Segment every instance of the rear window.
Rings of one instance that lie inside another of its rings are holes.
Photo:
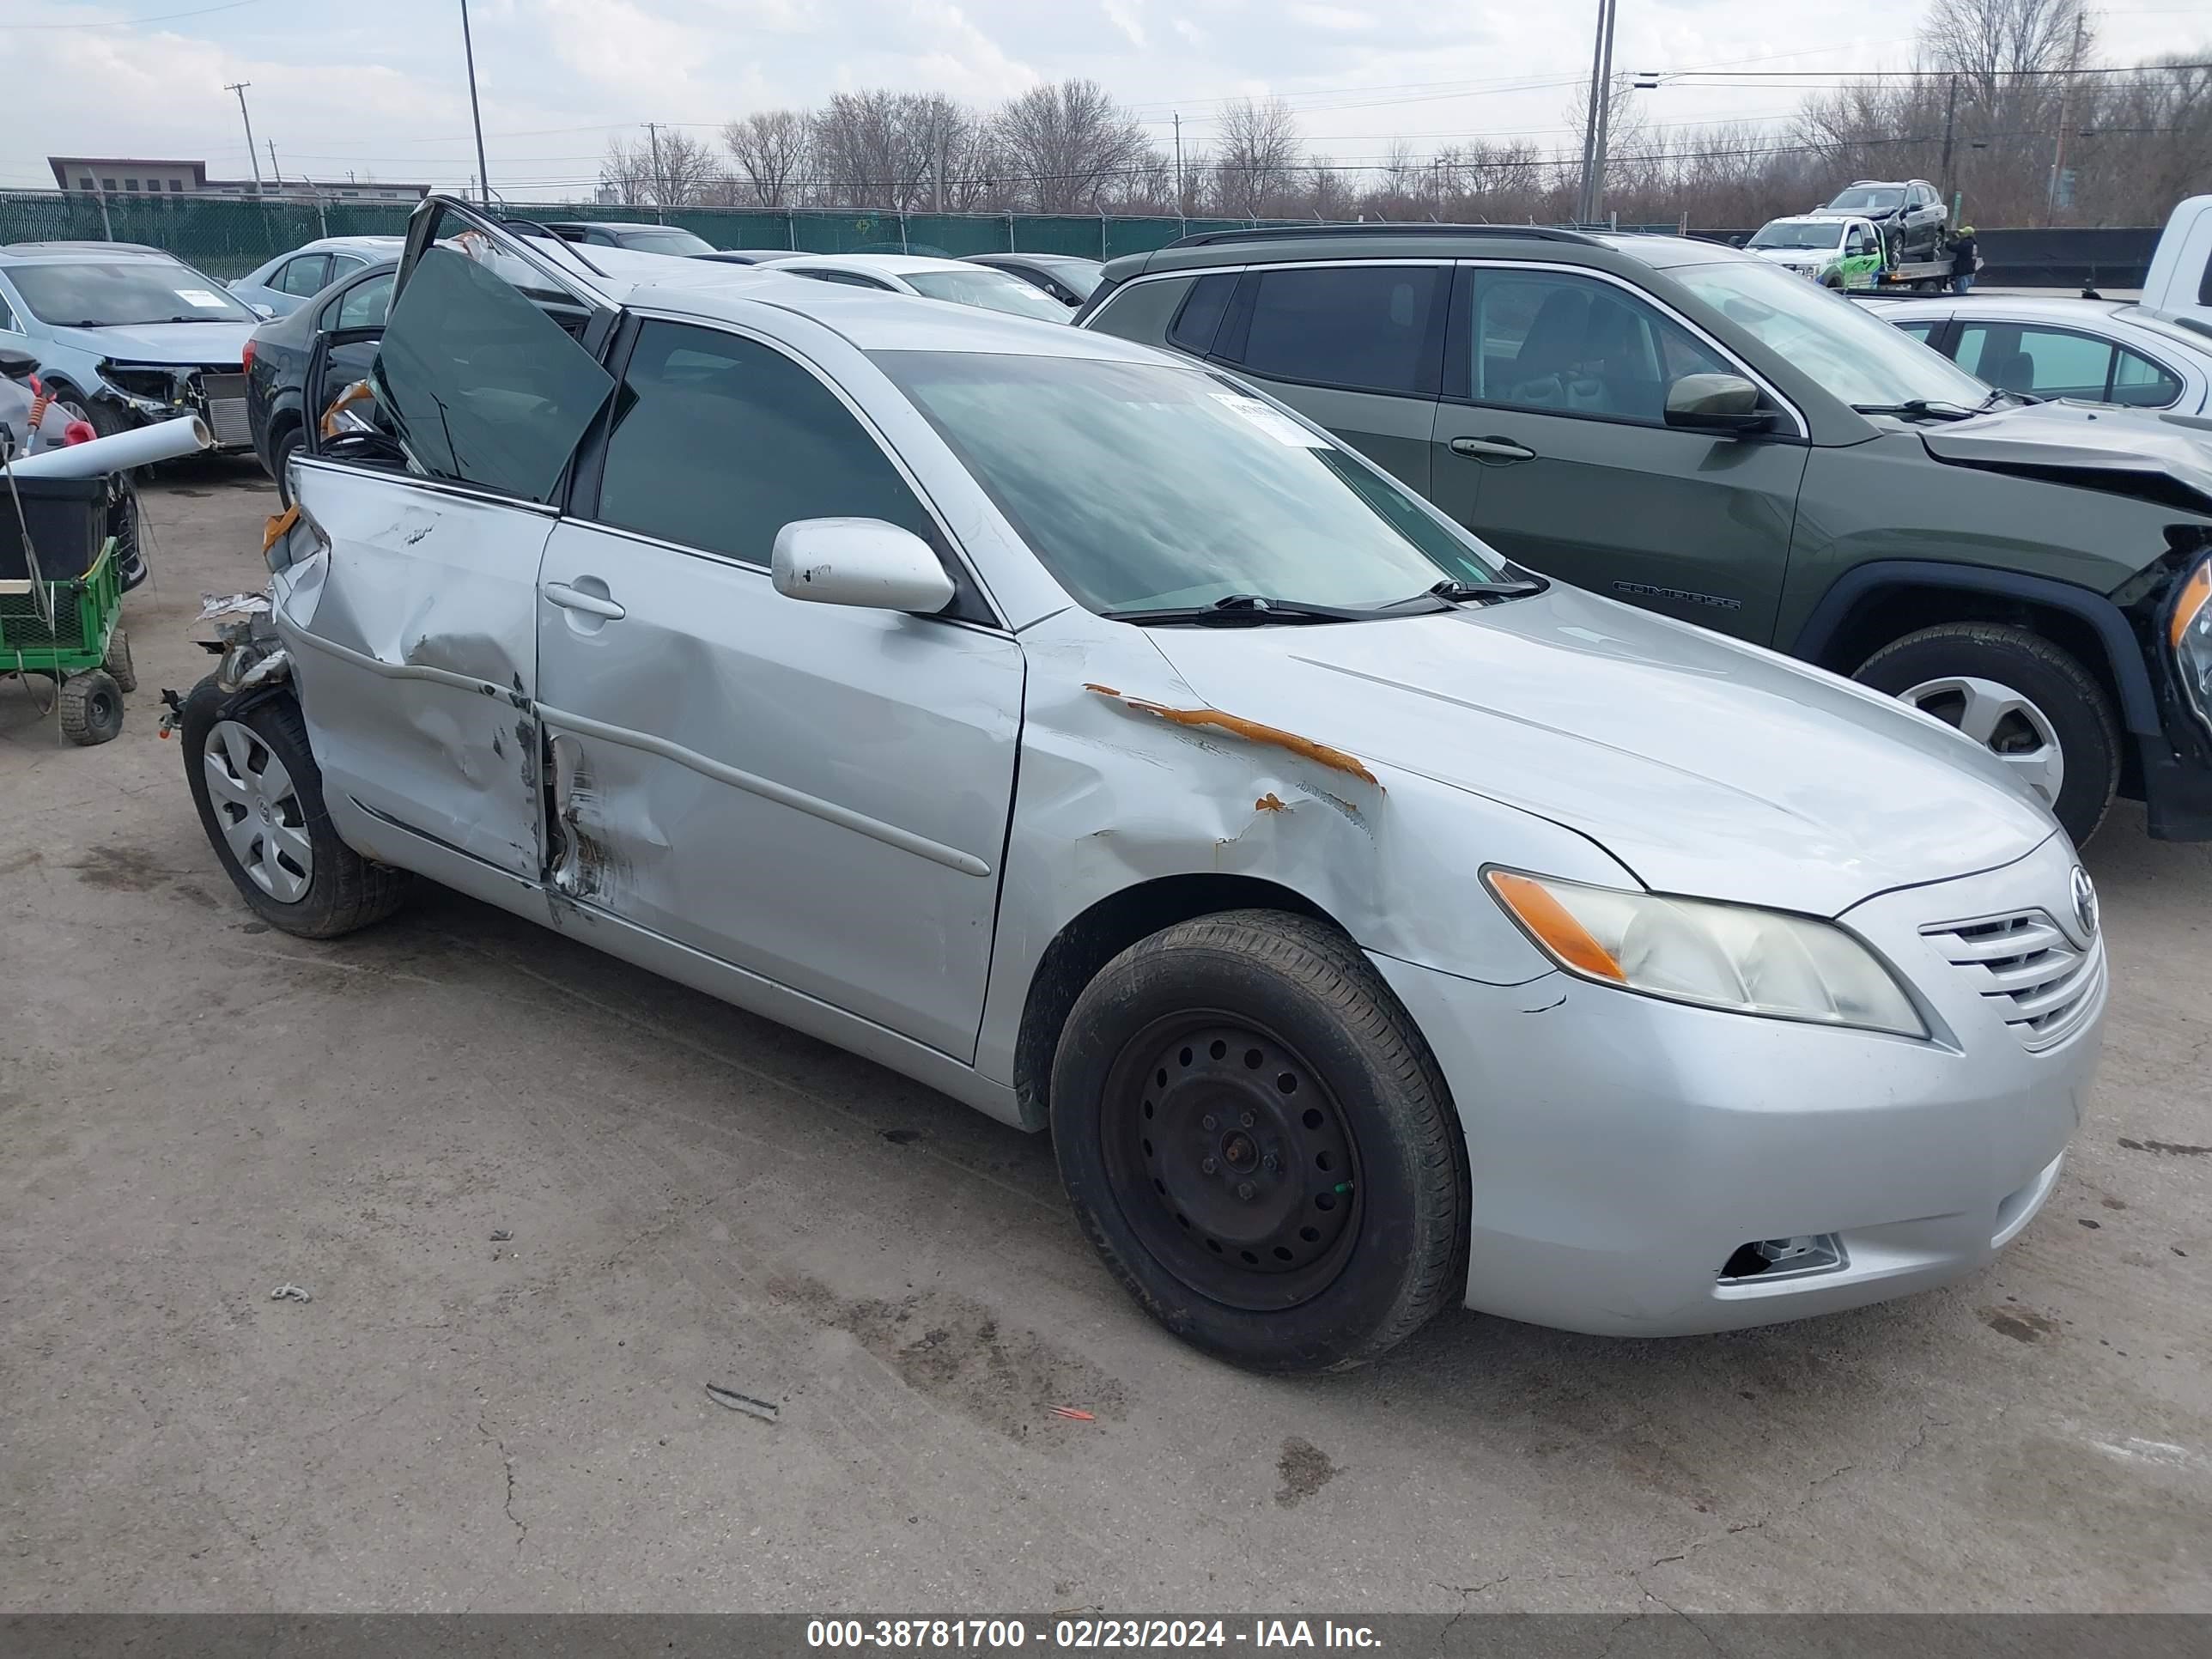
[[[1260,271],[1240,362],[1254,374],[1291,381],[1409,395],[1435,393],[1440,354],[1438,296],[1449,285],[1443,267],[1361,264],[1324,268]]]

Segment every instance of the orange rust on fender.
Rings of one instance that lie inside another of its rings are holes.
[[[1342,771],[1380,789],[1379,781],[1365,765],[1349,753],[1299,735],[1212,708],[1191,709],[1173,708],[1136,697],[1127,696],[1110,687],[1086,683],[1085,690],[1121,701],[1132,710],[1150,714],[1183,726],[1211,726],[1254,742],[1279,747],[1335,770]]]
[[[1279,812],[1289,810],[1286,805],[1272,790],[1255,801],[1254,810]]]

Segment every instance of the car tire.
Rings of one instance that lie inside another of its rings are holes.
[[[125,708],[122,690],[106,671],[94,670],[69,676],[61,684],[56,702],[60,732],[72,744],[85,746],[104,744],[118,736],[124,725]]]
[[[288,478],[289,461],[304,445],[304,428],[300,423],[287,423],[271,444],[270,467],[281,505],[288,509],[294,504],[289,491]]]
[[[134,692],[139,688],[128,632],[119,624],[112,630],[102,666],[124,693]]]
[[[180,726],[188,783],[205,833],[223,868],[255,914],[276,929],[306,939],[334,939],[386,918],[402,904],[412,883],[410,875],[365,860],[337,836],[325,809],[320,779],[298,705],[289,695],[264,697],[237,710],[210,676],[195,687],[185,701]]]
[[[1929,627],[1894,641],[1863,663],[1854,678],[1869,686],[1901,697],[1979,738],[2043,795],[2077,847],[2087,842],[2102,821],[2119,784],[2121,732],[2111,699],[2094,677],[2073,656],[2030,629],[2006,624],[1963,623]],[[2039,749],[2055,750],[2057,787],[2045,787],[2053,775],[2050,758],[2039,758]],[[2004,710],[2006,697],[2017,699],[2021,707]]]
[[[1458,1298],[1464,1281],[1468,1198],[1462,1133],[1446,1086],[1419,1030],[1352,940],[1311,917],[1244,909],[1178,923],[1113,957],[1076,999],[1052,1071],[1051,1124],[1061,1175],[1085,1233],[1132,1297],[1173,1334],[1231,1363],[1261,1372],[1301,1373],[1349,1369],[1381,1355]]]

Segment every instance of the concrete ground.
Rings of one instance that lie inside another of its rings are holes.
[[[1954,1288],[1867,1311],[1731,1336],[1638,1344],[1450,1315],[1374,1369],[1327,1381],[1261,1381],[1200,1358],[1140,1317],[1090,1255],[1059,1194],[1049,1148],[892,1075],[469,902],[433,892],[390,924],[331,946],[272,934],[236,898],[199,831],[173,747],[156,740],[157,690],[199,676],[198,596],[259,586],[259,524],[275,499],[250,464],[205,462],[150,493],[155,582],[129,602],[143,684],[116,744],[63,748],[22,688],[0,684],[0,1608],[70,1609],[1290,1610],[2212,1609],[2212,848],[2149,844],[2126,808],[2093,845],[2116,975],[2105,1071],[2060,1190],[1999,1264]],[[773,1425],[711,1403],[708,1382],[780,1402]]]

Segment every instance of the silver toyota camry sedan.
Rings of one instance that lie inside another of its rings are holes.
[[[1591,1333],[1706,1333],[1852,1307],[1971,1273],[2027,1226],[2053,1188],[2096,1060],[2107,982],[2094,892],[2054,820],[1981,748],[1933,720],[1811,667],[1521,572],[1319,430],[1230,378],[1102,334],[694,261],[631,282],[434,198],[419,212],[367,380],[338,385],[364,336],[325,338],[309,406],[337,405],[295,463],[295,513],[272,524],[270,613],[230,628],[222,666],[180,708],[189,781],[215,851],[247,903],[275,927],[326,939],[380,920],[427,878],[870,1057],[1026,1130],[1050,1129],[1072,1202],[1108,1269],[1169,1329],[1238,1364],[1289,1372],[1344,1367],[1378,1355],[1449,1304]]]

